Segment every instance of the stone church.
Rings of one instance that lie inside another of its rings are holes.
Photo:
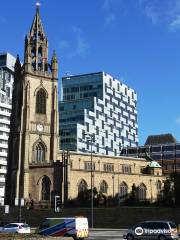
[[[150,199],[155,200],[163,184],[163,180],[162,171],[160,166],[146,161],[145,159],[141,159],[124,157],[112,157],[96,155],[92,156],[88,154],[80,154],[73,152],[68,153],[59,151],[59,122],[58,99],[58,63],[55,51],[50,62],[48,58],[48,40],[45,33],[40,16],[39,6],[37,6],[35,16],[29,34],[25,37],[24,58],[23,66],[18,56],[15,65],[15,70],[11,120],[9,142],[8,167],[6,185],[6,204],[14,205],[15,198],[33,199],[36,203],[45,202],[49,203],[53,201],[55,195],[60,195],[63,201],[70,199],[76,198],[79,192],[86,188],[91,188],[93,176],[93,185],[99,191],[108,196],[114,196],[118,194],[121,196],[126,195],[131,189],[133,183],[139,188],[139,196],[140,200]],[[149,168],[149,172],[143,173],[143,169]]]

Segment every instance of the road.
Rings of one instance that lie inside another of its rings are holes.
[[[127,230],[119,229],[90,229],[89,234],[89,238],[86,239],[89,240],[121,240],[123,239],[123,235],[126,231]],[[61,239],[61,237],[57,239],[68,240],[73,240],[73,238],[63,237]],[[7,235],[5,238],[2,237],[4,236],[0,236],[0,240],[1,239],[7,239]],[[8,237],[8,239],[17,239],[13,236],[13,238]],[[42,238],[45,239],[49,239],[48,237],[46,238]],[[36,229],[32,229],[33,232]],[[37,239],[39,239],[38,237]],[[42,239],[41,237],[40,239]]]
[[[90,230],[90,232],[88,240],[122,240],[123,238],[123,234],[127,231],[122,229],[121,230],[119,229],[115,230],[117,229],[112,230],[114,229],[93,229],[95,230]]]

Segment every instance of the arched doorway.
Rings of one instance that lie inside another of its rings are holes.
[[[50,177],[45,176],[42,178],[41,189],[41,200],[49,201],[50,199],[50,190],[51,182],[49,178]]]

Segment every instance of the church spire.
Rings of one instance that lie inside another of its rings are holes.
[[[48,41],[45,33],[43,27],[42,22],[40,16],[40,4],[36,2],[36,12],[30,31],[28,35],[25,40],[25,69],[28,71],[32,71],[30,70],[42,72],[48,71]]]
[[[36,3],[36,13],[31,27],[30,34],[31,36],[35,36],[35,34],[39,35],[37,34],[40,33],[45,37],[45,34],[42,23],[40,16],[40,3]],[[37,35],[36,37],[38,37]]]

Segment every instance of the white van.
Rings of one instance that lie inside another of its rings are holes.
[[[45,236],[52,236],[56,237],[61,236],[68,237],[72,237],[75,239],[83,240],[83,239],[88,237],[89,235],[88,223],[88,219],[85,217],[70,217],[66,218],[46,218],[42,223],[39,228],[39,232],[38,233]]]

